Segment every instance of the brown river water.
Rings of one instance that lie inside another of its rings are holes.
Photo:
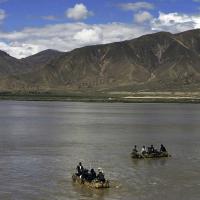
[[[0,200],[119,200],[164,200],[196,200],[200,199],[200,104],[155,104],[91,103],[49,102],[28,102],[0,101]],[[76,165],[80,160],[85,167],[103,168],[107,178],[111,180],[111,188],[104,190],[92,190],[72,183],[71,176],[74,172]],[[162,142],[173,156],[167,159],[147,160],[133,160],[129,154],[136,143],[140,148],[143,144],[159,146]]]

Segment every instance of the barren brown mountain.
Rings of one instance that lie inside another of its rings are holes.
[[[63,53],[51,50],[45,51],[25,59],[19,60],[15,59],[0,51],[0,74],[1,78],[0,85],[1,90],[49,90],[72,91],[86,90],[102,91],[106,90],[127,91],[155,91],[192,90],[197,91],[200,87],[200,30],[198,29],[177,34],[173,34],[166,32],[161,32],[143,36],[132,40],[102,45],[89,46],[73,50],[72,52]]]

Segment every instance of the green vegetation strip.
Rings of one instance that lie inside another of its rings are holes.
[[[28,101],[59,101],[80,102],[108,102],[112,103],[116,102],[131,103],[200,103],[200,97],[192,97],[186,96],[188,97],[180,96],[167,96],[162,97],[158,96],[139,96],[125,97],[122,95],[111,95],[104,93],[92,93],[87,95],[82,93],[73,93],[64,94],[42,93],[36,93],[38,94],[33,93],[23,94],[24,93],[19,94],[15,93],[0,93],[0,100],[7,100]]]

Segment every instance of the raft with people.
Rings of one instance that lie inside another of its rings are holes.
[[[110,187],[109,180],[106,180],[102,169],[100,168],[98,168],[98,173],[97,175],[94,169],[91,169],[90,171],[82,166],[82,165],[81,161],[77,167],[77,173],[76,173],[72,175],[72,179],[74,183],[77,183],[81,185],[84,185],[91,188],[99,189],[108,188]]]
[[[133,150],[131,154],[132,158],[137,159],[154,158],[162,158],[171,157],[171,156],[167,151],[163,144],[161,144],[160,149],[161,150],[157,150],[152,144],[151,146],[147,148],[144,146],[143,146],[141,151],[140,152],[137,150],[137,146],[135,145]]]

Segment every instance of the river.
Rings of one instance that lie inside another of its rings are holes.
[[[0,101],[0,200],[7,200],[116,200],[120,199],[125,200],[160,200],[167,199],[196,200],[200,198],[200,104],[139,104],[107,103],[81,103],[59,102],[34,102]],[[103,168],[107,178],[111,180],[111,188],[104,190],[92,190],[72,183],[71,176],[80,160],[85,167]],[[133,160],[129,154],[136,143],[140,149],[142,145],[154,145],[158,147],[162,142],[172,154],[172,158],[152,160]]]

